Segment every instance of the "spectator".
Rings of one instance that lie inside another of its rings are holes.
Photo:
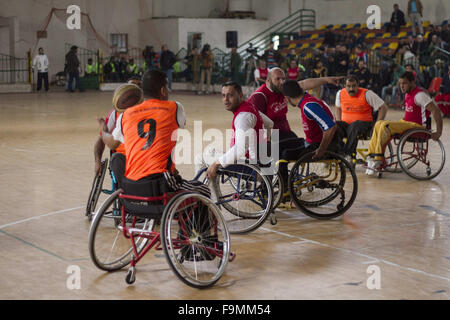
[[[336,76],[346,76],[348,72],[349,62],[349,56],[347,52],[347,49],[345,45],[341,45],[335,49],[337,49],[337,50],[335,62],[335,68]]]
[[[110,57],[110,58],[109,62],[106,63],[104,67],[104,72],[106,80],[110,82],[118,82],[118,75],[115,61],[114,57]]]
[[[396,96],[399,90],[398,83],[398,81],[400,77],[405,71],[405,70],[402,66],[398,64],[394,64],[391,68],[391,70],[390,70],[393,74],[393,79],[391,83],[387,86],[383,87],[382,90],[381,98],[385,101],[386,101],[386,95],[388,94],[388,90],[392,92],[391,97],[391,105],[394,105]]]
[[[417,23],[419,29],[419,33],[423,35],[422,16],[422,5],[420,0],[409,0],[408,3],[408,15],[410,19],[412,26],[412,30],[414,38],[416,35],[416,28],[415,24]]]
[[[299,56],[296,52],[295,48],[291,48],[289,52],[286,57],[287,63],[289,63],[289,67],[292,60],[293,62],[293,59],[296,63],[297,65],[299,62]]]
[[[231,81],[241,84],[239,80],[239,73],[241,66],[242,60],[240,56],[237,52],[237,48],[233,47],[231,51],[230,67],[231,73]]]
[[[324,37],[323,45],[325,46],[334,47],[336,46],[336,37],[334,33],[329,29],[325,32]]]
[[[79,92],[85,91],[81,88],[79,73],[80,62],[77,56],[77,46],[72,46],[70,50],[66,55],[65,60],[66,60],[67,70],[69,74],[69,83],[70,85],[74,79],[76,83],[75,88],[79,90]],[[70,87],[69,87],[68,91],[73,92],[75,91]]]
[[[365,51],[362,46],[359,45],[355,47],[356,61],[357,65],[361,59],[366,65],[368,62],[368,55]]]
[[[288,69],[286,70],[287,78],[290,80],[294,80],[299,81],[300,79],[300,74],[298,65],[296,61],[294,60],[290,60],[290,64]]]
[[[268,69],[266,65],[266,61],[264,59],[260,59],[259,62],[259,67],[255,69],[254,73],[254,77],[257,84],[259,86],[263,85],[266,81],[268,74]]]
[[[173,66],[177,60],[175,55],[172,51],[168,50],[167,44],[163,44],[161,48],[161,50],[160,65],[163,72],[167,75],[168,79],[168,84],[170,91],[172,88],[172,80]]]
[[[209,93],[211,82],[211,78],[212,70],[214,59],[214,55],[212,51],[210,50],[210,46],[209,44],[205,44],[202,50],[200,55],[201,65],[201,71],[199,89],[197,93],[200,94],[204,93],[203,91],[203,87],[206,77],[206,94],[210,94]]]
[[[388,23],[386,31],[389,32],[392,27],[397,33],[400,31],[400,27],[406,24],[404,14],[399,8],[399,4],[394,4],[394,12],[392,13],[390,22]]]
[[[417,72],[416,74],[413,64],[406,64],[405,67],[405,71],[407,72],[411,72],[413,74],[416,84],[418,84],[417,76]]]
[[[139,68],[137,64],[134,60],[133,58],[131,59],[130,59],[128,64],[127,67],[127,78],[134,76],[137,76],[139,73]]]
[[[270,48],[266,50],[263,55],[263,59],[267,60],[266,61],[267,67],[270,69],[276,67],[278,67],[281,63],[281,56],[276,49],[275,51],[274,48],[274,43],[272,42],[270,42],[269,47]]]
[[[310,78],[317,78],[326,77],[327,75],[327,70],[323,65],[322,61],[320,60],[316,60],[314,66],[313,70],[311,71]],[[323,91],[322,85],[311,90],[311,94],[315,97],[320,99],[322,95]]]
[[[413,46],[414,48],[415,41],[414,37],[412,37],[411,35],[407,37],[407,41],[406,42],[411,52],[412,50],[413,52]]]
[[[200,62],[200,56],[198,52],[198,48],[194,47],[189,55],[185,58],[186,60],[188,73],[187,80],[188,81],[192,80],[194,84],[198,84],[198,74]]]
[[[97,75],[98,70],[98,66],[97,62],[94,66],[93,61],[93,59],[91,58],[89,58],[85,67],[85,77],[93,77]]]
[[[153,47],[154,46],[146,46],[146,47],[143,52],[143,55],[142,53],[145,62],[146,70],[143,70],[144,72],[148,70],[152,70],[154,67],[154,61],[155,53]]]
[[[126,60],[125,56],[122,56],[118,64],[118,68],[119,74],[120,82],[126,82],[127,78],[127,66],[128,64]]]
[[[417,56],[420,58],[420,57],[426,53],[428,45],[427,44],[424,40],[423,36],[422,35],[418,35],[416,40],[412,48],[412,52]]]
[[[358,62],[358,66],[354,73],[354,75],[358,80],[359,84],[359,88],[360,87],[367,89],[369,88],[371,77],[370,72],[366,66],[366,65],[363,60],[359,60]]]
[[[37,69],[38,73],[37,74],[37,86],[36,90],[39,92],[42,86],[43,81],[46,93],[49,89],[48,73],[48,69],[49,63],[48,58],[44,53],[44,52],[43,48],[39,48],[39,54],[35,56],[32,66],[33,66],[33,70]]]

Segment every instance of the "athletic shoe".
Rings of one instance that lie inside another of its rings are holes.
[[[371,157],[369,160],[368,158],[366,173],[368,175],[373,175],[377,169],[381,164],[381,161],[377,160],[373,160]]]

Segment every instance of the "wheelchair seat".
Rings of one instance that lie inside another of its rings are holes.
[[[124,204],[125,209],[133,215],[144,218],[161,218],[164,211],[165,205],[168,199],[168,195],[170,190],[167,182],[163,174],[158,174],[143,178],[137,181],[130,180],[126,178],[123,179],[123,184],[124,194],[120,196],[120,201],[123,206]],[[139,197],[149,198],[147,200],[135,199]]]

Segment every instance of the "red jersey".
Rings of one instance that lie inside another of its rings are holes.
[[[257,121],[255,127],[253,128],[256,132],[257,141],[257,145],[263,138],[263,122],[261,117],[257,109],[251,104],[246,101],[243,101],[239,107],[234,111],[233,110],[233,115],[234,115],[232,123],[233,135],[231,140],[230,147],[233,147],[235,143],[234,132],[236,131],[235,124],[235,120],[238,115],[239,114],[243,112],[247,112],[252,114],[256,116]],[[246,156],[248,157],[248,152],[247,150]]]
[[[268,75],[268,70],[267,68],[263,69],[259,68],[258,69],[260,76],[260,78],[266,80]]]
[[[415,103],[415,96],[419,93],[423,91],[422,89],[416,86],[416,88],[410,92],[405,94],[405,114],[404,119],[405,121],[414,122],[425,127],[426,127],[426,122],[430,115],[430,111],[426,110],[424,106],[420,106]]]
[[[273,129],[278,129],[281,131],[291,131],[287,118],[288,105],[287,101],[282,93],[278,93],[274,92],[267,87],[266,84],[263,84],[251,95],[248,101],[250,103],[263,113],[275,123]]]
[[[298,73],[298,68],[293,68],[295,69],[290,68],[289,67],[287,71],[288,79],[293,80],[297,80],[299,72]]]

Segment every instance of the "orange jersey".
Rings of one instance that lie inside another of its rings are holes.
[[[368,90],[363,88],[359,88],[357,94],[353,97],[348,94],[346,89],[342,89],[340,92],[340,100],[342,116],[341,115],[342,121],[346,122],[349,124],[357,120],[371,122],[373,121],[372,111],[372,107],[368,104],[366,100],[365,95]]]
[[[172,161],[171,154],[176,142],[176,137],[174,133],[178,128],[177,117],[177,104],[173,101],[164,101],[154,99],[147,100],[136,106],[126,109],[122,117],[122,121],[121,125],[125,143],[126,159],[126,169],[125,176],[129,179],[135,181],[153,174],[170,171],[171,173],[176,168]]]

